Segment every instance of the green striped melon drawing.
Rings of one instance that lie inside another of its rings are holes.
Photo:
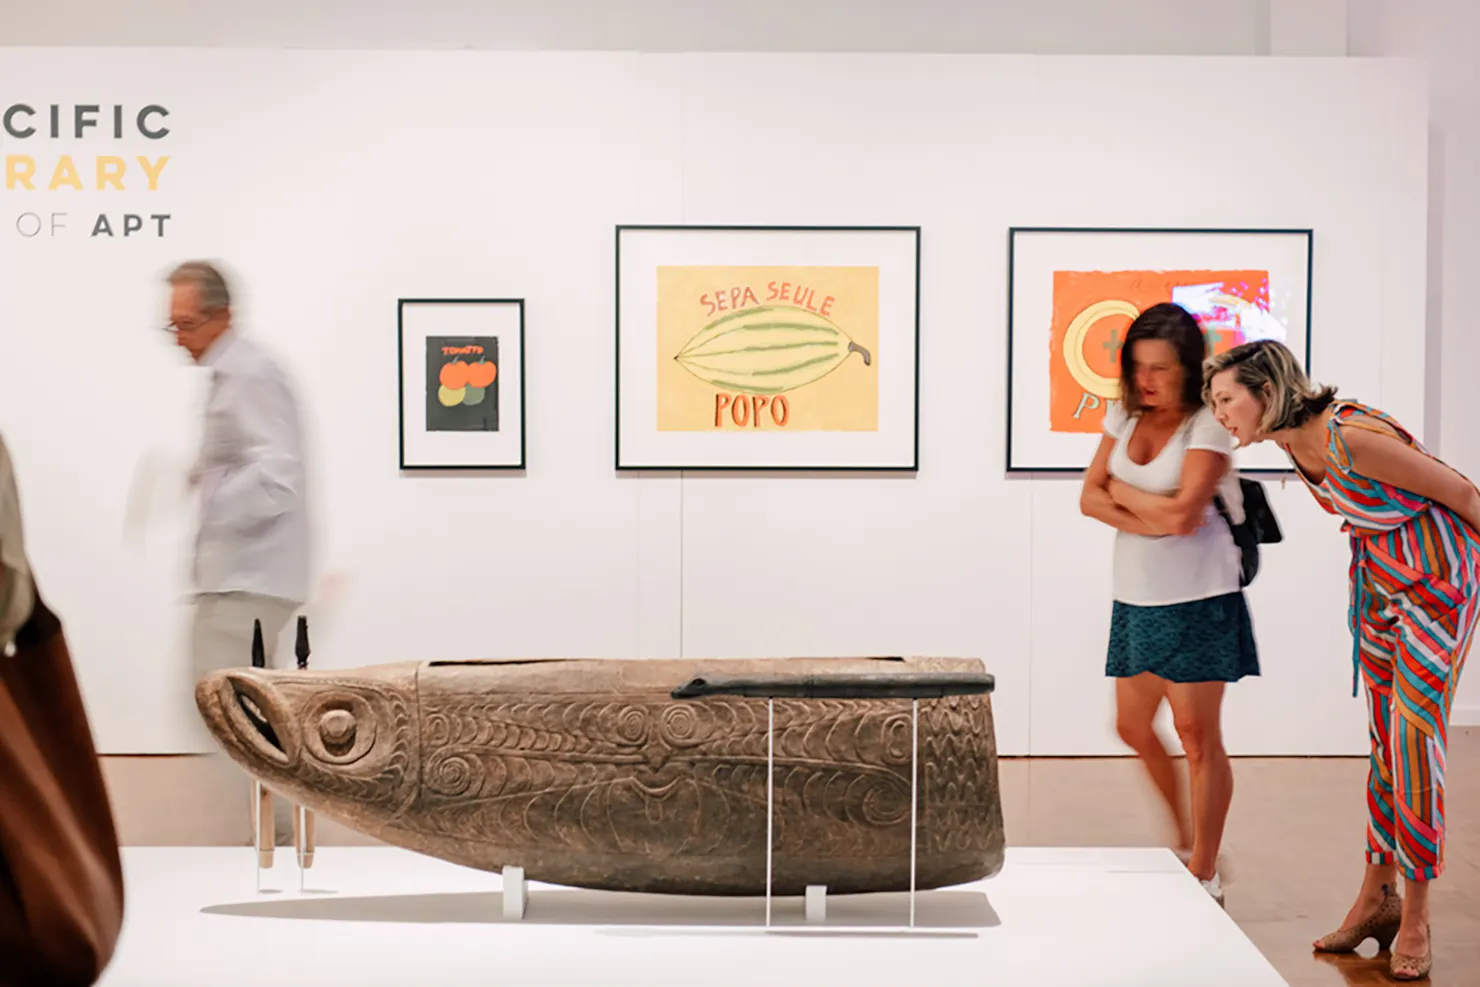
[[[836,370],[854,353],[859,353],[865,366],[872,365],[872,355],[826,318],[805,309],[773,305],[749,309],[719,317],[693,336],[675,358],[690,374],[722,390],[764,395],[780,394],[810,384]]]

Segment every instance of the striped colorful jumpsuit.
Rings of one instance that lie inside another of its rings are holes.
[[[1353,696],[1359,672],[1366,685],[1371,746],[1368,792],[1369,819],[1366,858],[1370,864],[1396,864],[1409,880],[1433,880],[1443,872],[1445,819],[1444,777],[1448,721],[1452,702],[1480,609],[1480,536],[1446,506],[1353,472],[1349,452],[1336,423],[1390,434],[1378,422],[1386,423],[1414,448],[1429,453],[1388,415],[1352,401],[1339,401],[1334,407],[1327,441],[1326,474],[1318,486],[1297,469],[1307,487],[1326,511],[1344,518],[1351,545],[1349,624],[1353,635]]]

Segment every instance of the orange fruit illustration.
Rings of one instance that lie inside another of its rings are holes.
[[[460,358],[444,365],[439,373],[439,381],[441,385],[451,390],[457,390],[466,386],[469,381],[469,365]]]
[[[477,388],[486,388],[492,383],[496,376],[497,370],[496,364],[485,360],[481,360],[470,365],[467,374],[467,380],[470,385]]]

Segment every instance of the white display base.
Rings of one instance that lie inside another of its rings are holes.
[[[826,885],[808,885],[805,894],[805,918],[810,923],[826,922]]]
[[[528,894],[523,867],[511,866],[502,869],[502,914],[505,919],[523,920],[527,910]]]
[[[1134,984],[1138,987],[1271,987],[1287,983],[1167,850],[1010,848],[1002,874],[989,881],[918,894],[915,930],[906,930],[909,895],[828,896],[825,919],[808,924],[803,896],[773,899],[772,928],[765,929],[765,900],[634,895],[526,883],[528,898],[521,918],[505,919],[499,877],[389,847],[319,847],[303,893],[292,853],[280,854],[256,892],[251,848],[125,847],[123,854],[128,901],[122,940],[100,987],[260,987],[265,984],[464,985],[628,984],[738,987],[822,980],[858,987],[915,983],[925,961],[981,984]]]

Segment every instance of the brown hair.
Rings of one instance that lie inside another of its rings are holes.
[[[1320,414],[1336,399],[1335,386],[1316,386],[1311,383],[1292,352],[1280,342],[1266,339],[1244,343],[1208,360],[1203,371],[1202,400],[1209,403],[1212,378],[1221,372],[1232,370],[1236,381],[1256,396],[1264,405],[1259,428],[1265,434],[1297,428]]]
[[[1179,305],[1165,301],[1147,308],[1130,324],[1120,356],[1120,385],[1122,405],[1127,416],[1137,414],[1145,407],[1135,382],[1133,355],[1134,343],[1140,340],[1164,339],[1175,349],[1184,372],[1184,378],[1181,397],[1184,408],[1195,409],[1202,403],[1202,366],[1207,352],[1205,339],[1200,326],[1192,315]]]

